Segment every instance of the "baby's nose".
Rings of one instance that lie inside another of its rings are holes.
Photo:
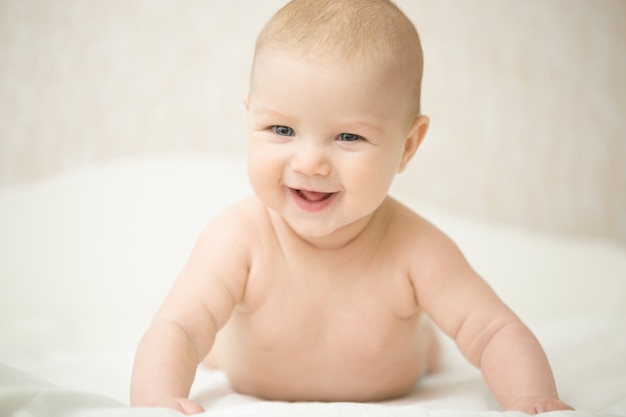
[[[318,146],[312,145],[307,146],[300,146],[294,154],[291,160],[290,164],[293,171],[309,176],[318,175],[328,175],[332,169],[327,156],[323,149]]]

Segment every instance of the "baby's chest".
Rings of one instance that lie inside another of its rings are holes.
[[[348,355],[374,355],[392,350],[396,346],[404,346],[416,334],[418,311],[409,278],[391,269],[365,269],[353,268],[353,273],[338,270],[334,272],[313,267],[296,271],[286,268],[267,270],[262,277],[251,277],[248,297],[241,309],[237,309],[232,324],[245,335],[248,345],[265,350],[292,352],[320,352],[327,350],[337,353],[344,351]]]

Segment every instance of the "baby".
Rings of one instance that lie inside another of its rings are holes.
[[[396,6],[387,0],[294,0],[274,15],[258,37],[246,106],[249,119],[249,177],[255,196],[232,207],[214,220],[201,235],[188,262],[138,346],[132,379],[131,405],[165,406],[190,414],[204,411],[201,406],[187,398],[199,362],[223,369],[235,391],[267,399],[291,401],[376,401],[403,396],[413,389],[421,375],[438,367],[438,345],[425,315],[454,340],[467,359],[480,368],[489,387],[505,409],[533,413],[571,408],[559,400],[547,358],[535,337],[468,264],[454,243],[433,225],[387,195],[394,176],[405,169],[426,134],[429,119],[420,113],[422,53],[416,28]]]

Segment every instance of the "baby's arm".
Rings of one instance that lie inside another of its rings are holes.
[[[568,405],[559,400],[552,372],[544,351],[532,333],[471,268],[455,245],[446,236],[434,233],[433,240],[428,248],[430,259],[426,264],[415,267],[413,275],[419,303],[444,332],[455,339],[457,345],[470,362],[481,369],[486,382],[505,410],[516,410],[533,414],[553,410],[572,409]]]
[[[572,409],[568,405],[559,400],[557,391],[551,369],[544,352],[539,343],[529,329],[518,320],[508,323],[504,323],[492,331],[486,330],[482,332],[475,328],[473,333],[485,338],[484,346],[480,353],[480,342],[475,352],[471,352],[474,356],[473,360],[481,369],[487,383],[506,410],[517,410],[532,414],[556,410]],[[473,329],[465,330],[471,335]]]
[[[230,228],[228,218],[221,218],[208,227],[198,241],[186,266],[140,342],[136,355],[131,384],[131,406],[161,406],[192,414],[204,411],[201,406],[187,399],[197,366],[211,349],[217,332],[227,321],[235,305],[243,295],[248,270],[247,235],[236,234],[238,227]]]

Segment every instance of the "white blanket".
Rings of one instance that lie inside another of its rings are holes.
[[[164,409],[129,409],[127,397],[132,361],[137,341],[183,264],[201,228],[214,214],[249,194],[243,157],[222,155],[129,158],[80,169],[37,182],[0,191],[0,416],[170,416],[179,414]],[[395,196],[436,223],[456,241],[479,272],[536,333],[550,358],[562,398],[578,410],[571,412],[554,412],[554,416],[626,416],[626,249],[615,242],[561,236],[482,223],[425,206],[412,196]],[[467,364],[450,341],[444,338],[443,370],[425,378],[409,397],[382,403],[297,403],[267,402],[233,393],[222,372],[200,369],[191,393],[213,416],[439,416],[512,416],[520,413],[503,413],[477,371]]]

